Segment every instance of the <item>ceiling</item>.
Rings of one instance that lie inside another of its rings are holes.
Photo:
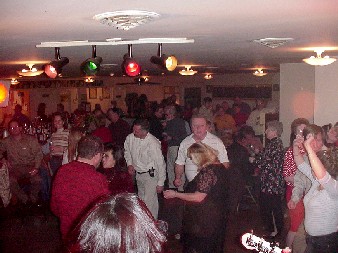
[[[13,0],[2,1],[0,11],[1,18],[0,29],[0,78],[17,77],[16,70],[21,70],[27,61],[36,61],[38,66],[54,58],[54,48],[36,48],[42,42],[78,40],[104,41],[108,38],[120,38],[125,39],[183,37],[194,40],[194,44],[163,44],[163,53],[175,54],[180,65],[191,64],[200,72],[229,73],[248,71],[255,67],[264,67],[271,71],[278,71],[280,63],[301,63],[302,59],[314,55],[312,47],[331,47],[331,51],[325,51],[331,56],[338,56],[338,0],[251,0],[229,1],[219,0],[199,1],[185,0],[157,1],[145,0],[141,1],[83,0],[53,1],[32,0],[28,1]],[[160,17],[148,23],[127,31],[104,25],[93,19],[94,15],[106,12],[120,10],[145,10],[159,13]],[[102,56],[104,65],[99,75],[103,76],[112,73],[116,76],[121,74],[120,66],[123,56],[127,51],[127,45],[97,46],[97,55]],[[63,70],[63,76],[76,77],[80,75],[79,67],[82,61],[91,56],[91,46],[86,47],[65,47],[60,50],[61,56],[67,56],[71,61]],[[150,74],[161,74],[161,71],[149,62],[149,58],[157,53],[157,44],[133,45],[133,55]],[[289,43],[274,49],[252,42],[262,38],[294,38]]]

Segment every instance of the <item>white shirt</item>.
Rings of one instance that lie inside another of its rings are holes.
[[[261,135],[264,133],[265,119],[265,114],[268,113],[273,112],[273,110],[272,109],[264,108],[260,110],[257,109],[251,112],[247,121],[246,120],[246,124],[252,127],[255,132],[256,135]]]
[[[147,135],[144,139],[136,138],[133,133],[132,133],[127,136],[124,145],[125,152],[124,155],[128,166],[132,165],[137,172],[146,172],[153,168],[157,171],[158,179],[158,186],[163,186],[166,178],[166,169],[164,159],[162,154],[160,141],[155,137],[149,133]]]
[[[181,143],[179,147],[178,154],[176,162],[176,164],[181,165],[185,165],[185,173],[188,180],[188,181],[192,181],[197,174],[197,166],[193,163],[191,159],[187,157],[187,151],[190,146],[196,142],[193,137],[193,133],[192,135],[187,136]],[[229,162],[227,154],[227,152],[223,143],[218,137],[208,132],[206,136],[201,142],[209,146],[218,151],[218,158],[221,163]]]

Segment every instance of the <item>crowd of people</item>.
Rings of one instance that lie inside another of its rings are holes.
[[[294,248],[294,252],[337,253],[338,245],[338,123],[319,127],[302,118],[295,119],[291,124],[290,146],[285,148],[280,138],[283,131],[283,124],[275,120],[264,123],[264,114],[274,111],[266,108],[266,101],[257,98],[254,110],[239,98],[235,99],[231,108],[226,100],[214,106],[212,98],[205,97],[201,108],[192,108],[189,104],[182,108],[176,102],[176,97],[172,96],[158,104],[141,103],[152,113],[143,111],[137,116],[133,110],[133,122],[124,120],[125,113],[115,105],[104,113],[98,104],[92,113],[80,107],[72,114],[66,113],[61,103],[49,118],[45,113],[46,105],[39,105],[38,116],[42,121],[51,122],[52,128],[50,136],[43,142],[28,133],[24,133],[24,128],[32,121],[22,114],[19,107],[8,124],[9,137],[0,140],[0,152],[5,154],[1,164],[7,168],[10,190],[7,195],[1,194],[3,206],[35,204],[41,202],[50,204],[51,211],[59,218],[62,238],[68,252],[171,252],[166,243],[167,230],[160,227],[158,218],[160,194],[166,199],[176,198],[184,201],[185,205],[182,215],[178,219],[181,227],[179,236],[183,246],[183,252],[224,252],[225,231],[227,222],[235,222],[238,209],[243,205],[243,196],[247,187],[251,188],[254,199],[259,199],[259,208],[267,239],[281,239],[283,229],[288,231],[285,240],[288,247],[292,248],[297,231],[303,222],[307,236],[303,251]],[[287,208],[290,219],[290,226],[285,228],[284,215]],[[263,147],[263,135],[267,140]]]

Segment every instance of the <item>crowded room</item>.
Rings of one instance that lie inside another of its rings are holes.
[[[290,1],[185,1],[155,2],[150,0],[121,2],[76,0],[63,3],[11,0],[2,4],[0,52],[0,253],[101,253],[105,252],[124,253],[338,253],[338,247],[338,30],[338,4],[335,0],[321,1],[310,0]]]

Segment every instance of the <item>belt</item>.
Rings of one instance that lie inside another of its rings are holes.
[[[142,172],[137,172],[137,174],[142,174],[149,173],[150,177],[154,177],[154,173],[155,169],[153,168],[149,169],[148,171]]]
[[[137,174],[142,174],[149,173],[149,169],[148,171],[142,172],[137,172]]]

